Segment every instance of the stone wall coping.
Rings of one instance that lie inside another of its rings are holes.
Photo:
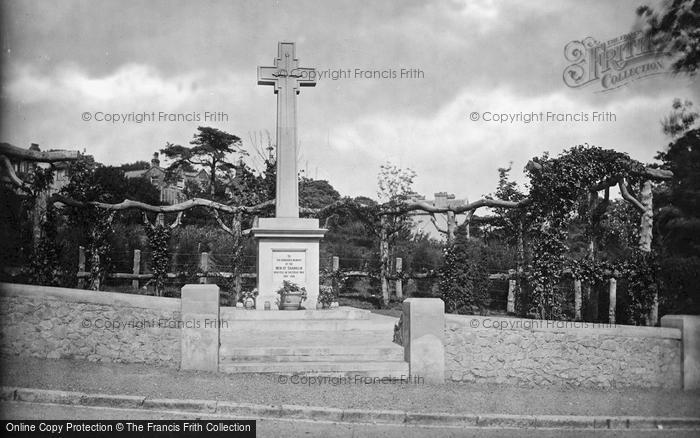
[[[688,320],[696,320],[700,321],[700,315],[686,314],[667,314],[669,315],[665,315],[661,318],[671,319]]]
[[[347,306],[341,306],[333,309],[311,310],[312,309],[293,311],[278,311],[274,310],[259,312],[251,310],[227,306],[220,308],[220,313],[221,319],[227,320],[246,321],[268,321],[291,320],[330,320],[334,319],[347,320],[369,320],[371,315],[375,319],[376,314],[372,315],[370,311],[365,309],[360,309]]]
[[[500,315],[483,316],[475,315],[463,315],[445,314],[447,329],[467,328],[471,330],[520,331],[555,333],[560,334],[568,334],[582,337],[595,336],[607,336],[645,338],[681,339],[681,331],[675,328],[635,326],[616,324],[584,322],[576,321],[558,321],[517,318]]]
[[[165,311],[180,311],[180,300],[176,298],[157,297],[131,294],[110,292],[75,289],[12,283],[0,283],[0,297],[23,297],[41,299],[51,298],[71,302],[143,308]]]

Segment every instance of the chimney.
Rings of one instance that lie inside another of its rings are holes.
[[[159,159],[159,155],[158,152],[155,152],[151,161],[151,166],[154,167],[159,167],[160,163]]]
[[[29,150],[34,151],[40,151],[40,148],[38,144],[36,143],[31,143]]]
[[[434,195],[435,199],[433,204],[437,207],[446,207],[448,204],[448,199],[450,199],[450,195],[446,192],[438,192],[434,193]]]

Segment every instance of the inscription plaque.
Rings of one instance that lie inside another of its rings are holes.
[[[300,286],[306,286],[306,251],[272,251],[273,284],[277,287],[281,287],[284,280],[292,282]]]

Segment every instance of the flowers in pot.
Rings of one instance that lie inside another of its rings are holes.
[[[328,285],[321,285],[319,288],[319,292],[318,301],[322,306],[324,308],[330,308],[331,304],[335,301],[335,293],[333,287]]]
[[[258,295],[258,291],[256,287],[253,290],[241,292],[241,300],[243,304],[246,309],[251,309],[255,307],[255,299]]]
[[[292,282],[284,280],[281,288],[277,292],[280,296],[280,310],[298,310],[301,308],[301,304],[307,297],[306,289]]]

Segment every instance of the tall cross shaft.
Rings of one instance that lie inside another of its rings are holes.
[[[275,60],[273,67],[258,67],[258,85],[274,85],[274,91],[277,96],[277,127],[276,131],[277,151],[276,168],[277,172],[276,181],[276,218],[299,218],[298,189],[297,152],[297,138],[296,95],[300,92],[299,87],[316,85],[316,69],[298,67],[298,61],[295,57],[295,42],[278,42],[278,56]]]

